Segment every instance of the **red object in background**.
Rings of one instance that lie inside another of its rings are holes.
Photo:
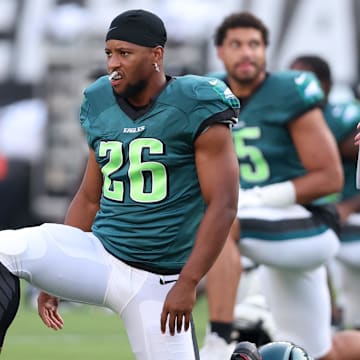
[[[8,163],[6,157],[0,154],[0,181],[2,181],[7,177],[8,171]]]

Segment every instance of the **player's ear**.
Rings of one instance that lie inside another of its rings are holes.
[[[217,55],[220,60],[223,60],[223,53],[224,51],[222,46],[217,46]]]
[[[152,49],[153,57],[153,62],[156,63],[162,63],[164,51],[164,48],[161,46],[157,46]]]

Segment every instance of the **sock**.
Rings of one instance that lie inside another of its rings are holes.
[[[210,321],[210,332],[212,332],[217,333],[219,337],[223,338],[228,344],[231,343],[231,334],[233,329],[233,325],[232,322],[224,322]]]
[[[7,270],[7,268],[0,263],[0,349],[2,348],[7,330],[12,322],[17,312],[19,306],[20,296],[20,283],[19,278],[14,275]]]

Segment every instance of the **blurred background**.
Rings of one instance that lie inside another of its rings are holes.
[[[133,8],[141,8],[155,12],[163,19],[168,31],[168,41],[164,64],[168,74],[177,75],[192,73],[201,75],[209,72],[222,70],[222,64],[217,60],[212,38],[215,29],[225,16],[234,11],[250,11],[264,20],[270,31],[270,44],[268,50],[268,70],[284,70],[297,55],[307,53],[322,56],[329,62],[333,73],[334,85],[330,97],[334,102],[358,97],[360,67],[359,60],[360,18],[360,0],[139,0],[0,0],[0,229],[15,228],[47,222],[62,222],[68,205],[78,186],[86,162],[87,145],[80,127],[78,118],[83,89],[98,76],[105,74],[104,37],[111,20],[122,11]],[[64,358],[64,351],[69,351],[67,358],[73,358],[74,347],[67,348],[70,340],[78,339],[80,358],[97,359],[104,355],[103,348],[97,346],[101,335],[107,349],[122,354],[121,359],[133,359],[132,355],[125,356],[126,336],[117,338],[118,321],[103,313],[97,315],[91,310],[83,310],[67,317],[67,325],[62,340],[53,339],[36,318],[36,312],[23,311],[13,330],[16,335],[10,338],[6,359],[31,358],[30,353],[38,360]],[[207,314],[204,300],[200,299],[195,315],[198,325],[200,340],[204,335]],[[61,351],[53,352],[55,344],[60,345]],[[27,296],[34,307],[34,297]],[[95,322],[99,331],[93,334]]]
[[[270,45],[268,49],[268,70],[286,68],[291,60],[300,53],[310,53],[320,55],[329,61],[333,71],[335,86],[331,95],[334,99],[357,97],[357,86],[359,79],[359,48],[360,26],[357,20],[360,14],[360,0],[221,0],[221,6],[218,0],[79,0],[75,1],[55,0],[0,0],[0,218],[0,228],[14,228],[46,221],[61,222],[69,202],[77,188],[86,161],[87,147],[78,122],[78,114],[83,88],[98,76],[105,73],[104,37],[110,22],[118,13],[131,8],[143,8],[157,13],[164,21],[168,30],[168,41],[165,62],[167,73],[177,75],[188,73],[202,74],[222,69],[216,56],[212,37],[215,29],[223,17],[234,11],[247,10],[261,17],[270,29]]]

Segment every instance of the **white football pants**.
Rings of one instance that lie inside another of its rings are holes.
[[[124,322],[132,349],[138,360],[168,360],[173,359],[192,360],[197,359],[198,354],[193,327],[186,332],[176,333],[173,337],[168,333],[162,334],[160,330],[160,317],[164,301],[167,294],[174,282],[162,285],[159,280],[176,280],[178,276],[172,275],[162,276],[134,268],[124,263],[106,251],[99,240],[92,234],[73,227],[57,224],[42,224],[44,225],[16,230],[6,230],[0,232],[0,262],[16,275],[48,293],[68,300],[107,307],[119,315]]]

